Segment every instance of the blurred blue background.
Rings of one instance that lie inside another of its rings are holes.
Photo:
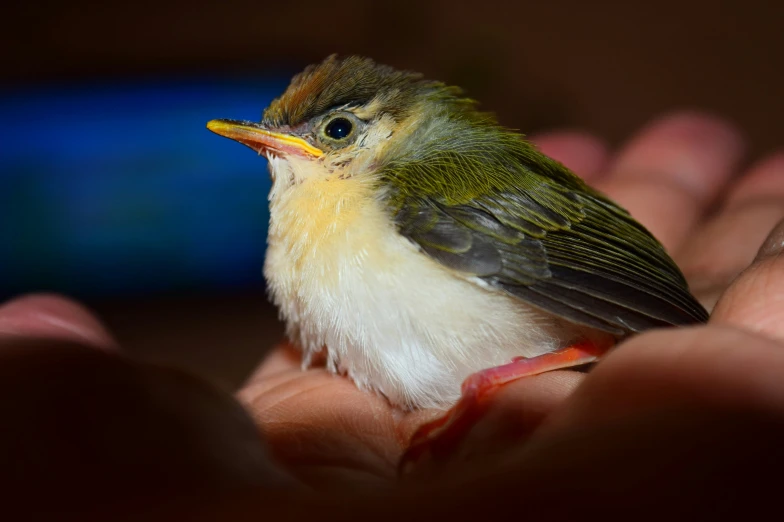
[[[268,214],[266,198],[270,183],[265,159],[250,150],[206,130],[206,121],[218,117],[259,120],[262,110],[288,83],[287,75],[217,80],[195,78],[166,81],[88,82],[4,91],[0,103],[4,123],[0,144],[0,293],[8,294],[33,290],[52,290],[84,296],[114,296],[177,291],[185,289],[220,290],[260,283]]]

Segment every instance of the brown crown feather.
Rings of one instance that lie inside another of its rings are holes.
[[[368,58],[353,56],[341,58],[333,54],[321,63],[309,66],[302,72],[296,75],[283,95],[273,101],[264,112],[264,122],[274,127],[288,126],[294,127],[333,108],[346,105],[364,105],[382,92],[389,106],[400,109],[408,105],[404,101],[423,89],[443,87],[440,83],[423,81],[421,74],[407,71],[399,71],[385,65],[378,64]]]

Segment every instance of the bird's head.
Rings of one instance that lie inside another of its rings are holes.
[[[261,122],[229,120],[213,120],[208,123],[208,129],[246,145],[269,159],[273,176],[277,178],[284,176],[287,184],[296,184],[312,178],[338,177],[344,179],[359,175],[371,175],[391,163],[409,158],[414,161],[431,149],[433,144],[456,135],[454,126],[474,122],[487,122],[488,116],[475,111],[473,101],[461,97],[459,89],[423,79],[419,74],[397,70],[360,57],[339,58],[333,55],[319,64],[311,66],[293,78],[289,88],[265,110]]]

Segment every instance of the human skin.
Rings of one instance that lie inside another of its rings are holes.
[[[0,407],[4,424],[15,429],[0,431],[0,447],[18,467],[9,467],[17,495],[62,493],[76,509],[99,494],[108,507],[128,501],[130,492],[151,502],[196,489],[207,492],[200,501],[248,487],[255,493],[232,503],[237,515],[285,512],[289,518],[392,519],[410,510],[421,516],[524,506],[536,518],[583,515],[598,506],[613,510],[644,507],[647,514],[679,508],[681,514],[719,514],[765,493],[764,471],[776,472],[784,462],[780,448],[784,423],[784,224],[775,225],[784,217],[784,153],[775,154],[742,169],[743,143],[735,128],[715,118],[690,112],[663,117],[643,129],[615,154],[596,138],[579,132],[561,132],[535,137],[538,146],[626,207],[658,237],[682,267],[697,297],[713,311],[709,325],[649,332],[624,341],[589,372],[559,371],[516,381],[496,393],[487,414],[457,448],[415,465],[411,474],[398,478],[398,462],[416,428],[442,412],[426,411],[404,414],[391,408],[382,398],[359,391],[348,381],[317,368],[302,372],[295,352],[284,345],[274,351],[237,394],[250,418],[225,394],[189,375],[128,360],[96,318],[75,303],[55,296],[27,296],[0,308]],[[359,490],[376,491],[384,487],[388,508],[380,512],[368,499],[354,498],[348,512],[338,500]]]

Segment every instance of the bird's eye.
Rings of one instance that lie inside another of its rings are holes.
[[[330,138],[336,140],[340,140],[349,136],[353,129],[353,125],[351,121],[346,118],[338,117],[328,123],[324,130],[325,134]]]

